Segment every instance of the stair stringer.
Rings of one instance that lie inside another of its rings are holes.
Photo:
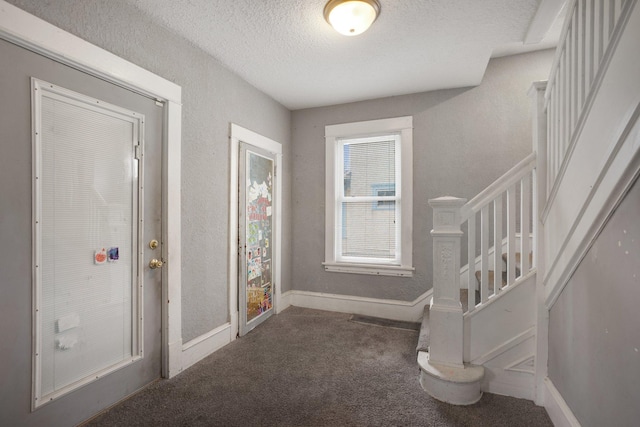
[[[485,367],[485,374],[481,387],[483,391],[531,400],[535,399],[535,360],[536,346],[535,337],[536,271],[532,272],[472,312],[464,314],[464,343],[463,352],[464,362]]]

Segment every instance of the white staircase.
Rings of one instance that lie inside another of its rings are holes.
[[[483,390],[532,399],[533,372],[530,367],[535,355],[536,256],[534,255],[537,217],[535,213],[536,181],[536,156],[535,151],[470,201],[453,197],[444,197],[428,201],[434,210],[434,227],[432,231],[434,250],[434,293],[429,312],[430,343],[428,351],[419,351],[418,360],[421,371],[420,380],[423,387],[429,394],[440,400],[461,405],[474,403],[480,399]],[[464,266],[462,278],[460,273],[461,259],[474,261]],[[539,85],[536,95],[541,97],[544,87]],[[522,257],[522,253],[531,255]]]
[[[445,197],[429,200],[433,210],[433,297],[429,309],[429,351],[418,351],[422,387],[435,398],[457,404],[475,403],[484,391],[530,399],[547,408],[554,422],[570,419],[565,413],[570,411],[560,397],[548,392],[550,381],[547,377],[548,323],[549,311],[592,241],[625,191],[639,174],[640,145],[637,138],[640,109],[637,51],[640,29],[640,11],[635,0],[568,0],[567,17],[548,82],[534,83],[530,93],[533,107],[533,153],[467,203],[464,199]]]

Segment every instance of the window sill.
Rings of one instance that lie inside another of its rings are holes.
[[[398,266],[375,264],[362,264],[346,263],[324,262],[323,264],[325,271],[332,272],[372,275],[402,277],[412,277],[415,270],[415,268],[407,266]]]

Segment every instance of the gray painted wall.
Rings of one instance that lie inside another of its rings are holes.
[[[545,51],[491,60],[481,86],[471,88],[446,90],[387,98],[348,104],[294,111],[292,115],[293,233],[293,289],[368,297],[411,301],[432,287],[432,241],[429,234],[432,227],[432,212],[427,203],[427,199],[448,195],[470,199],[531,152],[531,122],[530,103],[527,93],[533,81],[547,80],[554,51]],[[325,178],[324,158],[325,154],[324,129],[325,125],[402,116],[412,115],[414,126],[414,162],[413,261],[416,271],[413,278],[396,278],[326,272],[321,264],[324,260]]]
[[[636,426],[640,417],[640,313],[638,306],[640,299],[640,224],[638,220],[640,211],[640,182],[637,181],[606,225],[570,280],[550,312],[549,335],[549,377],[579,421],[584,426]]]
[[[186,342],[228,321],[228,257],[229,123],[233,122],[282,143],[283,147],[283,239],[282,290],[288,290],[290,281],[290,236],[291,210],[289,193],[291,189],[290,146],[290,111],[222,66],[218,61],[175,34],[154,24],[138,10],[118,1],[108,0],[58,0],[54,2],[35,0],[8,0],[13,4],[67,31],[180,85],[183,90],[182,158],[182,321],[183,341]]]

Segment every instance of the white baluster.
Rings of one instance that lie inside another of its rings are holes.
[[[576,13],[576,70],[575,76],[576,90],[576,106],[574,126],[577,121],[581,112],[584,99],[585,63],[585,33],[586,13],[585,8],[586,4],[586,0],[581,0],[577,2]]]
[[[481,303],[485,303],[488,299],[488,270],[489,272],[488,263],[489,239],[489,208],[486,204],[481,210],[481,276],[480,285]]]
[[[571,73],[569,76],[569,81],[571,84],[571,90],[570,94],[571,98],[571,113],[569,121],[569,135],[562,153],[563,157],[570,140],[573,134],[578,118],[578,62],[578,40],[580,39],[578,31],[578,15],[580,2],[576,2],[576,8],[571,20],[572,24],[571,25]]]
[[[476,289],[478,288],[477,281],[475,274],[475,261],[476,253],[475,255],[476,235],[476,215],[475,213],[470,216],[468,223],[468,244],[467,248],[468,254],[468,290],[467,294],[468,300],[468,311],[470,312],[475,309],[475,299]]]
[[[512,185],[507,192],[507,287],[514,283],[515,279],[515,258],[516,246],[515,242],[516,228],[516,186]]]
[[[503,226],[502,217],[502,195],[499,195],[494,201],[494,294],[497,295],[502,287],[502,230]]]
[[[594,42],[593,47],[594,51],[593,53],[594,59],[593,78],[597,74],[602,57],[603,53],[603,18],[604,0],[593,0],[595,1],[593,13],[594,15],[594,26],[593,30]]]
[[[530,234],[531,202],[531,176],[528,175],[522,178],[521,185],[521,252],[520,260],[521,266],[521,276],[525,275],[529,272]]]
[[[586,63],[584,87],[585,98],[589,94],[592,80],[593,80],[594,60],[595,45],[594,44],[594,0],[589,0],[586,5],[585,30],[585,65]]]
[[[603,22],[603,31],[602,36],[603,44],[603,48],[602,52],[605,53],[609,43],[611,33],[613,30],[613,20],[614,16],[612,13],[613,2],[610,0],[605,0],[603,6],[603,12],[602,16]]]

